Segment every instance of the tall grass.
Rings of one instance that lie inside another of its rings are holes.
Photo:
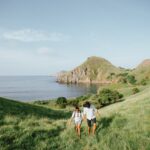
[[[100,112],[101,116],[97,118],[97,127],[96,134],[88,136],[87,131],[87,127],[86,122],[82,122],[81,135],[81,139],[79,139],[74,130],[74,124],[67,125],[67,119],[71,116],[71,112],[67,110],[59,110],[51,109],[47,107],[38,106],[33,104],[27,104],[0,98],[0,150],[56,150],[120,150],[149,150],[150,148],[150,95],[150,88],[148,88],[139,93],[129,97],[124,101],[101,109]]]

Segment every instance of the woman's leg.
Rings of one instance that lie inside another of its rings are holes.
[[[78,136],[80,136],[81,125],[79,123],[78,126]]]
[[[78,125],[76,123],[75,128],[76,133],[78,133]]]

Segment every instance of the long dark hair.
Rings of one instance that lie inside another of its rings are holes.
[[[75,106],[75,109],[79,111],[80,112],[81,112],[79,107],[77,106]]]

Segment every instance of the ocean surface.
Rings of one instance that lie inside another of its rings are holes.
[[[0,97],[3,97],[21,101],[26,101],[43,100],[47,100],[60,97],[61,96],[69,98],[71,97],[75,97],[90,93],[96,93],[96,92],[100,85],[80,84],[60,84],[56,82],[56,78],[55,77],[43,76],[0,76]]]

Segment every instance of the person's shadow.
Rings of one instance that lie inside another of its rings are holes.
[[[115,115],[111,115],[113,116],[101,118],[101,120],[97,121],[97,125],[96,134],[97,141],[99,141],[99,136],[98,135],[100,131],[109,127],[116,116]]]

